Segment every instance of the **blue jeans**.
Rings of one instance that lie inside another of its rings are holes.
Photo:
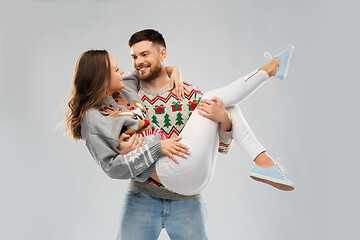
[[[200,240],[207,239],[206,228],[206,222],[207,212],[202,198],[187,199],[181,200],[170,200],[153,197],[135,191],[129,190],[126,194],[120,220],[120,226],[117,238],[117,240],[156,240],[161,232],[162,228],[165,228],[171,240]]]

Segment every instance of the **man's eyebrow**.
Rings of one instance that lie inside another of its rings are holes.
[[[150,52],[150,50],[145,50],[141,52],[140,51],[139,55],[142,54]],[[131,56],[136,56],[136,54],[131,54]]]

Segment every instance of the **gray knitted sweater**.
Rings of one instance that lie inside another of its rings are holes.
[[[117,179],[131,179],[142,182],[146,181],[150,176],[154,166],[154,162],[163,156],[160,142],[161,138],[159,134],[153,134],[143,137],[144,142],[143,146],[125,155],[121,154],[118,149],[119,142],[118,140],[121,133],[124,132],[131,135],[135,132],[151,132],[151,125],[147,116],[146,111],[138,96],[136,90],[127,88],[117,92],[107,98],[105,104],[89,110],[85,113],[81,126],[81,134],[86,143],[86,145],[93,157],[109,177]]]

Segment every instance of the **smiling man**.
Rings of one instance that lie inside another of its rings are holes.
[[[183,99],[178,99],[174,90],[169,90],[170,82],[166,69],[165,61],[167,53],[165,40],[160,33],[152,29],[147,29],[134,33],[130,38],[129,43],[134,68],[137,76],[140,80],[138,87],[138,93],[153,124],[157,125],[165,134],[167,138],[177,138],[194,110],[198,106],[200,115],[219,123],[219,145],[218,152],[227,153],[230,148],[232,140],[231,135],[232,122],[227,111],[220,100],[216,98],[209,100],[201,101],[202,95],[199,89],[189,84],[183,83],[189,88]],[[131,180],[124,201],[120,222],[120,226],[118,234],[118,240],[157,239],[161,231],[164,227],[171,239],[191,239],[198,240],[207,239],[206,220],[206,210],[204,201],[200,194],[189,196],[182,195],[169,191],[162,186],[151,173],[156,164],[152,164],[143,174],[141,178],[148,177],[148,181],[142,182],[135,180]],[[270,157],[265,153],[266,149],[259,143],[244,118],[240,125],[246,133],[245,139],[247,143],[241,146],[245,151],[256,163],[264,166],[269,163],[273,163]],[[128,84],[138,84],[134,75],[123,79]],[[122,141],[120,136],[120,146],[124,146],[130,143]]]
[[[169,191],[156,181],[152,174],[146,182],[131,181],[125,198],[120,221],[120,227],[117,239],[157,239],[163,227],[165,228],[171,239],[207,239],[206,222],[206,211],[203,199],[200,194],[189,196],[182,195]],[[158,31],[147,29],[133,34],[129,41],[134,69],[139,80],[138,93],[146,108],[152,124],[158,125],[168,138],[177,138],[192,113],[201,99],[202,94],[197,87],[184,83],[188,90],[183,98],[178,99],[174,90],[170,90],[170,80],[167,73],[165,61],[167,54],[165,39]],[[219,151],[223,153],[227,153],[232,143],[231,132],[231,119],[220,101],[213,104],[210,109],[219,115],[220,134]],[[135,82],[133,77],[124,78],[127,85]],[[154,163],[146,173],[154,169]],[[214,112],[209,118],[214,118]],[[120,145],[126,143],[120,141]]]
[[[145,82],[152,82],[160,84],[167,84],[168,82],[167,76],[166,72],[162,71],[161,62],[165,60],[166,54],[166,49],[159,44],[155,44],[149,41],[141,41],[133,46],[131,49],[131,56],[133,60],[134,69],[141,80]],[[163,81],[154,81],[160,77],[161,73],[166,73],[162,78]],[[156,54],[158,52],[161,54]]]

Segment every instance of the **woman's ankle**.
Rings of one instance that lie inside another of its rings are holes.
[[[278,58],[274,58],[269,61],[262,67],[258,70],[262,70],[268,73],[269,77],[271,77],[275,76],[276,73],[279,68],[280,64],[280,60]]]
[[[257,165],[263,168],[267,168],[275,165],[275,163],[272,159],[266,152],[263,152],[259,154],[254,160],[256,164]]]

